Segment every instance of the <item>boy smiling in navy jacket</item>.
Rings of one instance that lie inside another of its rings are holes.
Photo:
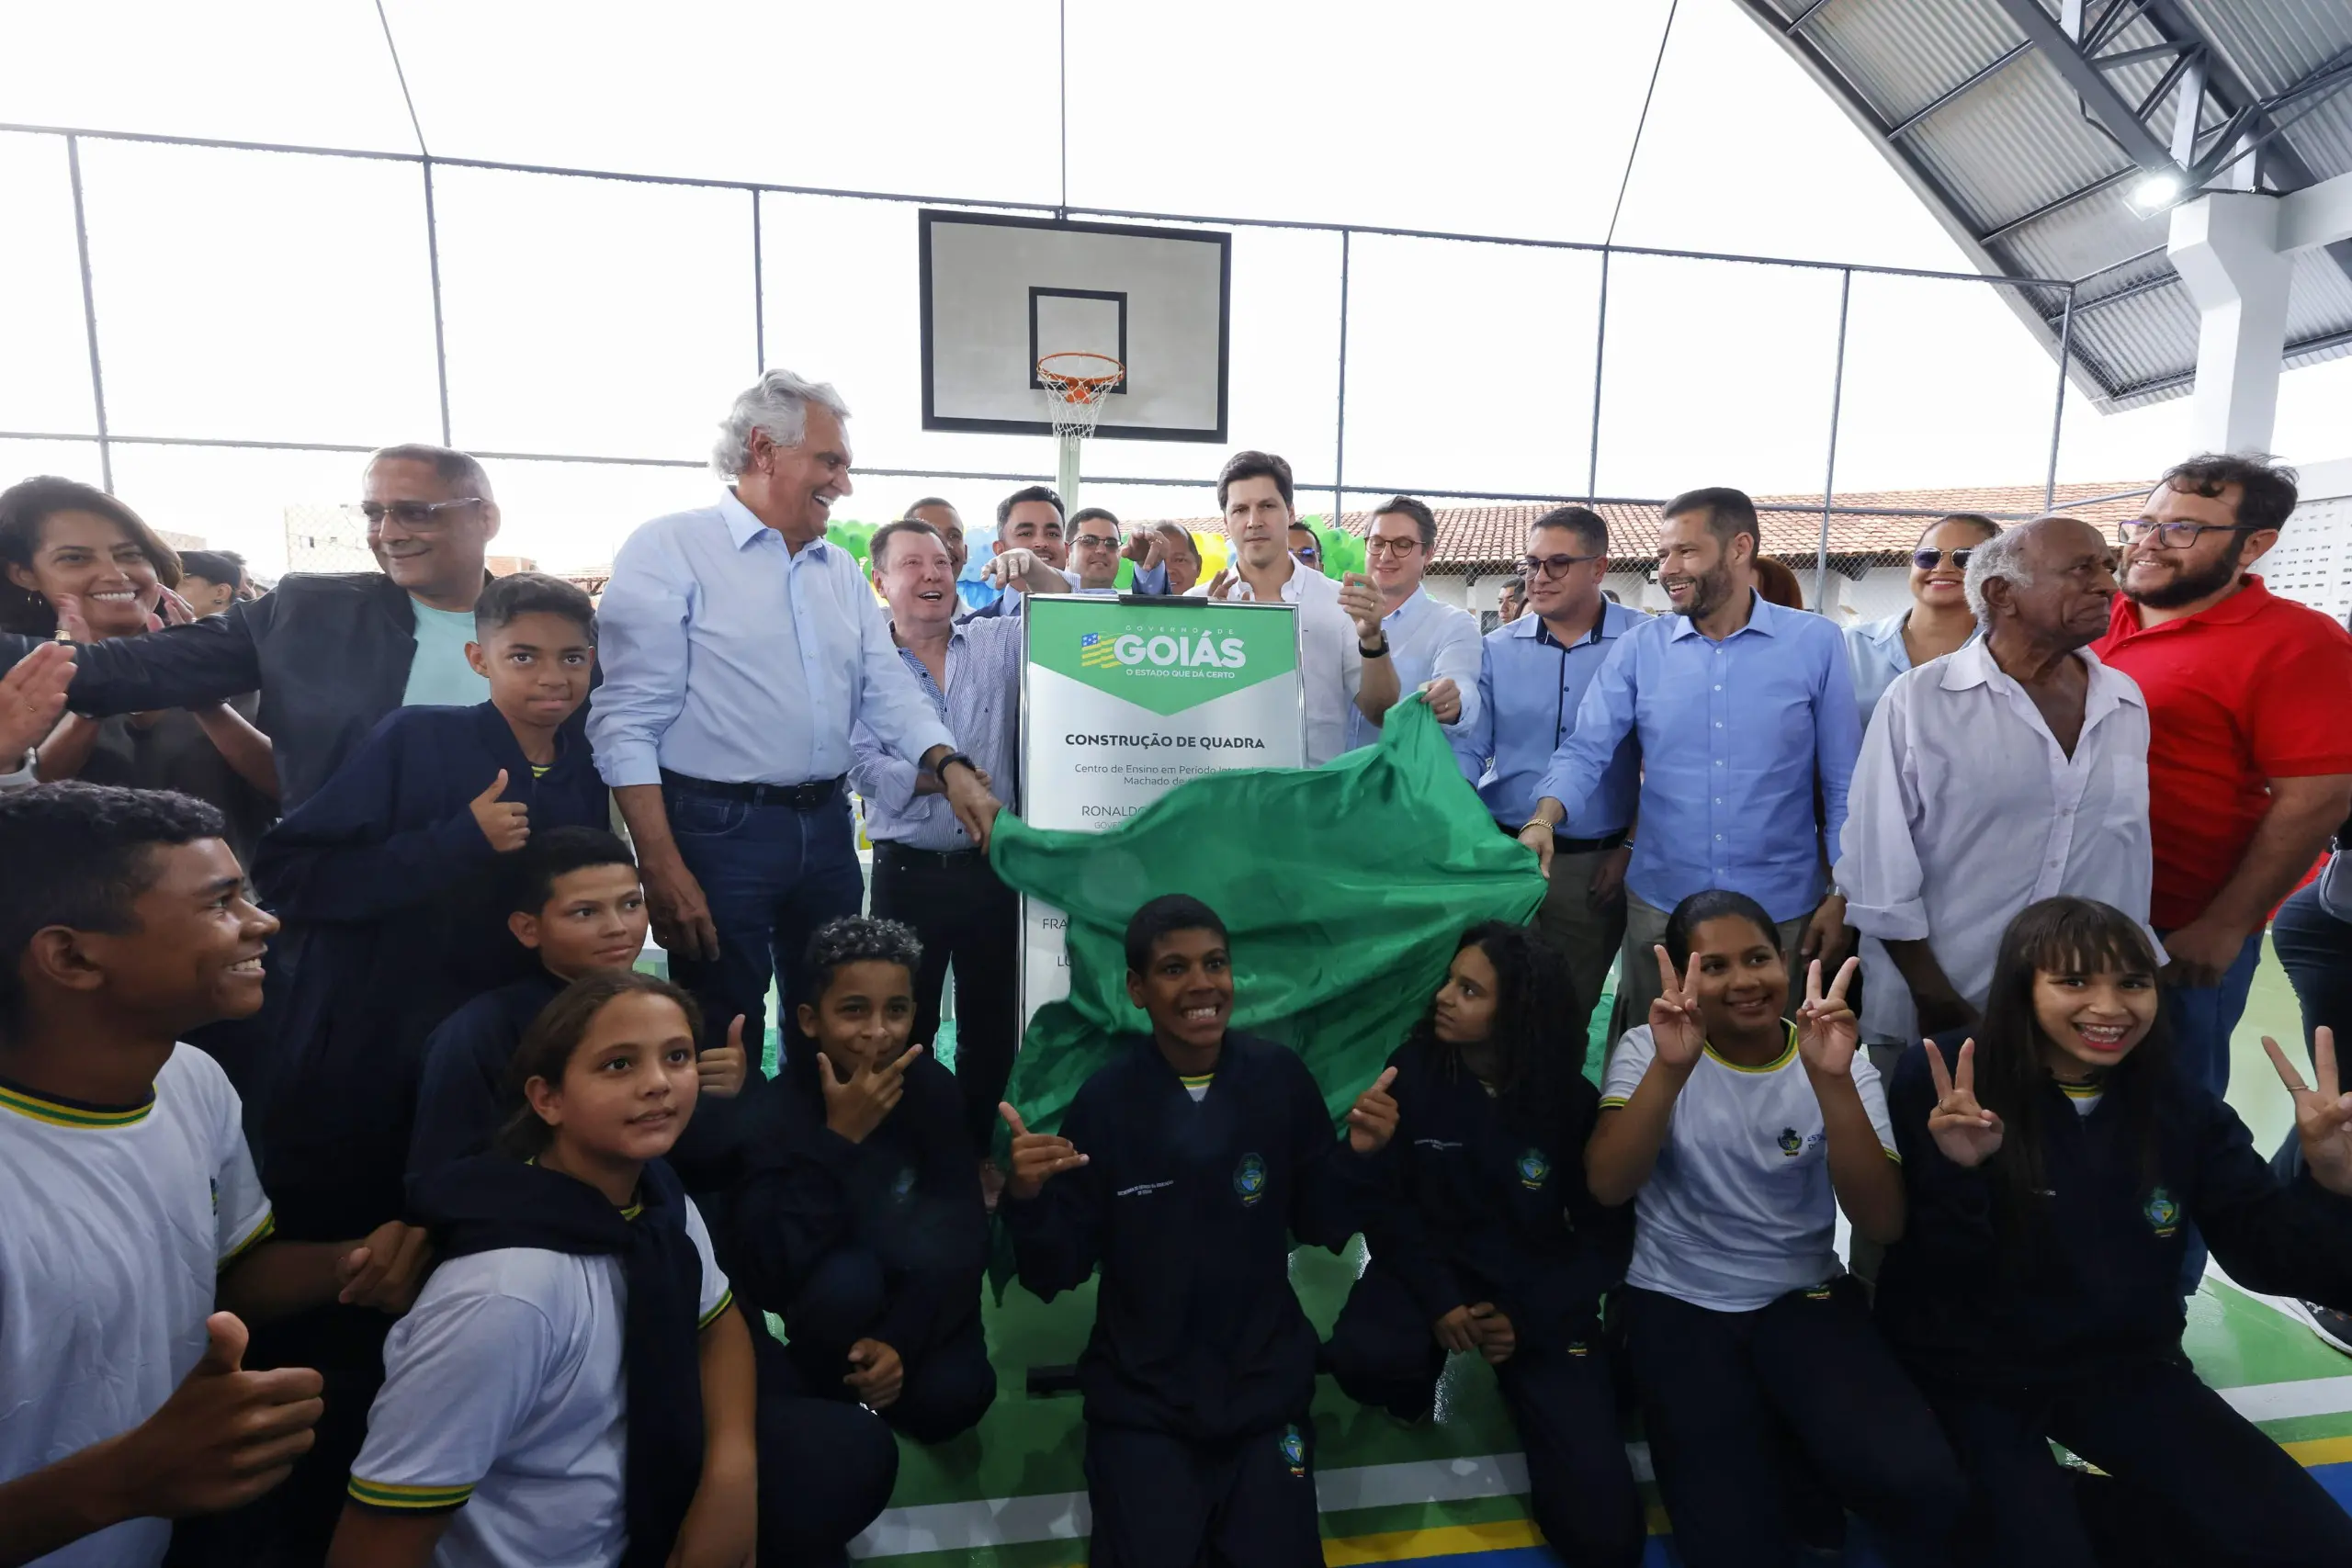
[[[1170,895],[1147,903],[1127,927],[1128,991],[1153,1030],[1080,1088],[1057,1136],[1029,1134],[1011,1104],[1000,1108],[1013,1134],[1004,1214],[1024,1285],[1045,1299],[1080,1285],[1101,1266],[1095,1327],[1080,1364],[1094,1568],[1189,1568],[1205,1554],[1240,1568],[1321,1563],[1308,1415],[1318,1345],[1287,1278],[1291,1240],[1340,1249],[1354,1232],[1371,1162],[1396,1126],[1391,1068],[1355,1102],[1345,1138],[1336,1137],[1319,1089],[1297,1055],[1276,1043],[1227,1030],[1234,987],[1223,921],[1199,900]]]

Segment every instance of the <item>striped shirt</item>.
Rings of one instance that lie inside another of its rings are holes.
[[[943,692],[922,660],[911,649],[899,649],[899,656],[956,742],[992,781],[994,792],[1009,809],[1017,809],[1019,681],[1025,645],[1025,615],[967,619],[951,629],[946,659],[947,688]],[[854,733],[851,783],[864,801],[868,838],[924,851],[953,852],[974,848],[943,794],[915,795],[917,768],[885,747],[878,737],[861,723]]]

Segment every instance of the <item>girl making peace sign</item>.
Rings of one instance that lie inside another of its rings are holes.
[[[1752,898],[1713,889],[1689,897],[1671,913],[1657,956],[1662,989],[1646,1026],[1627,1032],[1611,1055],[1586,1162],[1591,1194],[1605,1205],[1637,1200],[1634,1249],[1624,1292],[1629,1359],[1639,1383],[1656,1474],[1688,1568],[1782,1564],[1792,1538],[1776,1454],[1790,1438],[1838,1502],[1870,1521],[1893,1568],[1942,1562],[1964,1495],[1931,1412],[1876,1333],[1856,1282],[1844,1276],[1834,1247],[1835,1210],[1841,1205],[1860,1234],[1884,1244],[1902,1234],[1905,1204],[1884,1102],[1844,997],[1857,964],[1849,959],[1826,990],[1815,962],[1795,1022],[1783,1016],[1790,983],[1772,919]]]
[[[2250,1290],[2352,1307],[2352,1098],[2342,1094],[2330,1032],[2315,1034],[2312,1082],[2264,1041],[2295,1105],[2308,1175],[2281,1186],[2232,1110],[2172,1069],[2159,1001],[2156,957],[2138,922],[2103,903],[2061,897],[2026,908],[2004,932],[1982,1029],[1949,1066],[1932,1043],[1905,1055],[1890,1094],[1912,1207],[1908,1234],[1883,1268],[1877,1304],[1881,1324],[1942,1418],[1978,1500],[1963,1540],[1985,1563],[2082,1568],[2099,1562],[2299,1565],[2352,1564],[2352,1519],[2293,1459],[2199,1381],[2179,1350],[2185,1315],[2177,1278],[2192,1225],[2233,1280]],[[2053,1462],[2052,1438],[2107,1472],[2088,1478]]]

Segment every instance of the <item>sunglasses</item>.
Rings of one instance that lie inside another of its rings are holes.
[[[1566,576],[1573,567],[1604,558],[1600,555],[1560,554],[1542,557],[1523,556],[1518,563],[1521,574],[1529,579],[1551,580]]]
[[[1913,567],[1923,571],[1932,571],[1939,566],[1945,556],[1949,554],[1954,567],[1965,570],[1973,553],[1973,547],[1960,547],[1948,552],[1932,547],[1923,547],[1915,550],[1911,558]]]

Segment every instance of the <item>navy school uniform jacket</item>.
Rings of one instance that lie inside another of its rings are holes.
[[[855,1144],[829,1129],[813,1054],[747,1092],[758,1097],[743,1143],[748,1168],[733,1189],[729,1207],[729,1279],[750,1301],[792,1323],[792,1303],[827,1259],[852,1250],[872,1253],[881,1266],[887,1295],[882,1318],[870,1333],[910,1360],[969,1325],[978,1313],[980,1286],[989,1252],[989,1230],[960,1089],[953,1073],[926,1054],[907,1067],[902,1098],[877,1128]]]
[[[435,1025],[472,998],[527,974],[536,961],[507,931],[503,859],[492,850],[469,808],[503,768],[509,777],[504,798],[527,805],[531,829],[609,825],[609,800],[584,743],[568,732],[548,774],[537,779],[504,718],[488,703],[468,708],[426,706],[395,709],[324,785],[265,835],[252,874],[264,901],[286,922],[270,963],[285,967],[287,992],[265,1094],[260,1156],[285,1235],[315,1240],[359,1235],[402,1213],[402,1181],[424,1040]]]
[[[1291,1241],[1340,1250],[1354,1232],[1371,1183],[1370,1162],[1354,1155],[1336,1131],[1311,1075],[1294,1051],[1261,1038],[1228,1032],[1207,1095],[1197,1104],[1148,1038],[1134,1037],[1079,1089],[1060,1131],[1091,1163],[1050,1179],[1038,1199],[999,1205],[1013,1240],[1021,1283],[1046,1300],[1080,1285],[1101,1265],[1095,1325],[1080,1367],[1087,1420],[1204,1441],[1240,1439],[1303,1417],[1312,1395],[1317,1341],[1288,1280]]]
[[[535,962],[524,976],[473,998],[447,1016],[426,1038],[405,1173],[412,1186],[423,1176],[469,1156],[485,1152],[512,1112],[506,1088],[508,1072],[524,1034],[541,1010],[563,990],[566,983]]]
[[[1396,1274],[1431,1323],[1455,1307],[1490,1300],[1509,1317],[1521,1344],[1556,1348],[1586,1337],[1598,1313],[1600,1295],[1621,1280],[1631,1243],[1631,1206],[1607,1210],[1592,1200],[1585,1181],[1583,1152],[1598,1114],[1598,1092],[1579,1073],[1570,1080],[1558,1124],[1542,1131],[1516,1130],[1476,1077],[1452,1062],[1442,1045],[1408,1043],[1389,1059],[1397,1075],[1390,1089],[1401,1113],[1397,1133],[1373,1162],[1382,1178],[1382,1200],[1363,1225],[1373,1265]]]
[[[1909,1208],[1905,1235],[1883,1262],[1874,1312],[1890,1342],[1926,1372],[1998,1387],[2055,1381],[2177,1353],[2186,1317],[2177,1285],[2192,1224],[2233,1280],[2249,1290],[2352,1308],[2352,1205],[2301,1176],[2291,1187],[2278,1182],[2235,1113],[2210,1092],[2172,1073],[2139,1090],[2157,1094],[2158,1154],[2153,1185],[2143,1176],[2122,1089],[2113,1089],[2084,1117],[2052,1082],[2043,1111],[2045,1191],[2020,1228],[2004,1228],[1998,1165],[2008,1148],[1972,1171],[1944,1158],[1926,1128],[1936,1097],[1923,1050],[1908,1049],[1893,1077],[1888,1106],[1904,1163]]]

